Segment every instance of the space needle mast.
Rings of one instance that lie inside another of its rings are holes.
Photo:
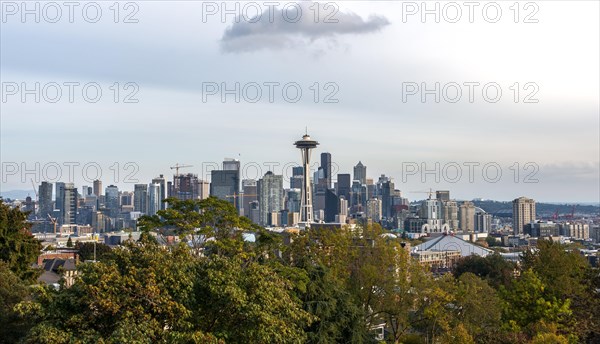
[[[303,180],[301,202],[301,208],[300,221],[304,222],[308,225],[313,222],[312,194],[311,190],[310,171],[310,160],[311,150],[320,144],[316,141],[311,139],[307,132],[303,136],[301,140],[295,142],[294,145],[301,151],[303,166]]]

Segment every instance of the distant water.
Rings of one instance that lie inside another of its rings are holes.
[[[0,196],[5,199],[20,200],[25,200],[27,196],[29,196],[33,199],[34,199],[36,198],[35,194],[33,190],[27,191],[29,190],[12,190],[8,191],[4,191],[0,192]]]

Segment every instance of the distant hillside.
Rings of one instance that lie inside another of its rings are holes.
[[[559,215],[562,219],[566,214],[571,214],[574,205],[575,205],[575,214],[581,216],[600,215],[600,206],[587,204],[565,204],[543,203],[536,203],[536,212],[538,217],[551,217],[557,210]],[[474,200],[473,203],[488,213],[492,214],[499,217],[512,217],[512,201]],[[420,200],[416,201],[412,201],[411,205],[415,206],[421,202]]]
[[[486,200],[484,201],[473,201],[474,204],[489,213],[501,216],[504,214],[512,215],[512,202],[503,202]],[[540,203],[536,203],[536,212],[538,216],[550,216],[557,211],[559,215],[571,214],[574,204],[562,204]],[[575,213],[582,215],[600,215],[600,207],[591,205],[583,205],[577,204],[575,207]]]

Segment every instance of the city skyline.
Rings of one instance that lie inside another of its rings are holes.
[[[382,173],[394,178],[401,189],[418,190],[429,188],[451,189],[462,198],[478,197],[508,200],[523,194],[543,201],[598,202],[600,169],[598,79],[598,2],[539,2],[536,23],[522,22],[527,12],[523,8],[516,24],[509,3],[500,3],[504,14],[498,23],[488,23],[478,10],[472,24],[465,18],[454,25],[444,15],[438,24],[431,15],[423,23],[419,14],[409,15],[399,2],[339,2],[338,23],[312,28],[301,22],[296,26],[279,26],[247,38],[245,22],[235,23],[232,16],[204,15],[202,3],[187,2],[178,7],[159,2],[140,2],[135,23],[114,23],[111,10],[105,7],[103,19],[93,24],[76,17],[74,22],[21,22],[19,15],[7,16],[2,24],[2,64],[3,100],[1,104],[0,146],[1,160],[31,166],[36,162],[98,162],[107,176],[113,163],[136,162],[140,182],[159,174],[170,175],[169,167],[178,162],[197,166],[230,156],[245,162],[296,162],[298,154],[285,144],[306,126],[323,144],[315,153],[331,152],[333,162],[348,174],[359,159],[369,166],[373,179]],[[501,183],[423,183],[413,180],[400,186],[401,162],[443,163],[456,162],[500,163],[506,177]],[[450,103],[445,92],[437,103],[433,94],[422,103],[419,92],[403,102],[403,83],[431,88],[439,81],[439,91],[455,83],[462,88],[463,100]],[[254,82],[262,86],[263,99],[255,103],[229,95],[225,102],[206,85],[233,88],[236,82],[246,86]],[[303,91],[303,98],[295,104],[278,97],[269,103],[264,82],[297,83]],[[104,94],[98,103],[87,102],[79,95],[70,103],[64,82],[98,83]],[[502,100],[493,104],[477,96],[473,103],[468,101],[466,82],[485,84],[494,82],[501,86]],[[56,103],[47,102],[43,93],[37,103],[34,95],[12,94],[11,86],[30,89],[40,82],[40,90],[53,82],[62,86],[63,99]],[[539,184],[512,183],[510,166],[535,162]],[[29,180],[0,182],[0,191],[29,190]],[[138,103],[124,103],[124,98],[135,90],[125,84],[135,83]],[[522,103],[537,85],[536,103]],[[324,97],[335,91],[336,102],[324,102]],[[518,102],[513,100],[515,82],[520,90]],[[120,90],[117,103],[113,101],[115,82]],[[315,83],[320,91],[317,102],[313,101]],[[575,55],[578,63],[566,63]],[[165,24],[159,28],[152,24],[158,21]],[[62,46],[59,53],[50,47]]]

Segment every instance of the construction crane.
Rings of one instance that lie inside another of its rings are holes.
[[[431,201],[432,197],[433,193],[434,193],[432,189],[431,190],[431,187],[429,191],[410,191],[410,193],[423,193],[428,194],[428,199],[430,199]]]
[[[56,234],[57,226],[57,218],[54,218],[49,215],[51,214],[47,214],[47,215],[54,227],[54,234]]]
[[[188,165],[176,163],[175,166],[171,166],[170,169],[175,169],[175,175],[176,177],[179,176],[179,169],[182,168],[186,168],[193,167],[192,165]]]
[[[234,202],[234,204],[236,204],[237,198],[242,197],[248,197],[259,196],[256,194],[249,194],[239,193],[235,193],[232,195],[227,195],[224,197],[229,198],[233,198]]]
[[[573,205],[571,211],[571,213],[569,214],[565,214],[565,218],[572,220],[574,220],[575,214],[576,205]]]
[[[559,219],[559,209],[555,209],[557,210],[553,213],[552,217],[553,221],[554,219],[555,221]]]
[[[33,189],[36,196],[36,202],[39,202],[39,197],[38,192],[35,186],[33,179],[30,179],[32,186]]]

